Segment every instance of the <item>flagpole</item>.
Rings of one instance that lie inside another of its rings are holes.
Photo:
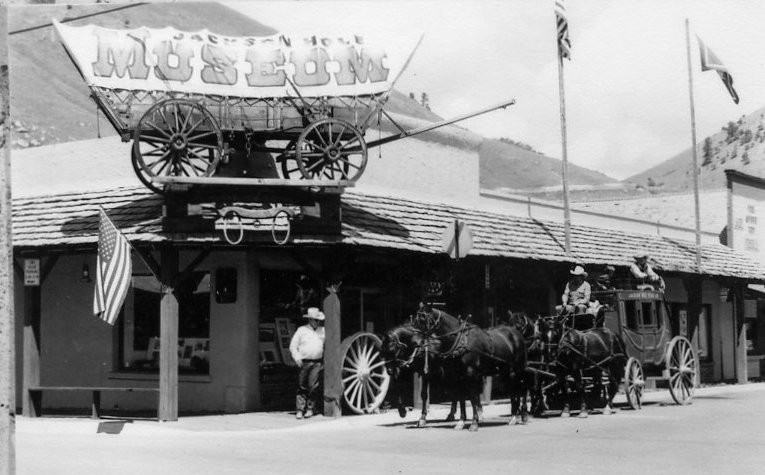
[[[696,258],[696,262],[697,272],[701,273],[701,244],[700,221],[699,184],[699,172],[696,145],[697,141],[696,136],[695,111],[693,88],[693,81],[691,55],[689,25],[689,21],[687,17],[685,20],[688,72],[691,122],[692,142],[692,155],[694,200],[695,220]]]
[[[563,56],[559,50],[558,59],[559,95],[560,105],[561,136],[562,140],[562,183],[563,191],[564,213],[565,251],[567,255],[571,253],[571,226],[569,200],[568,185],[567,139],[565,107],[564,77],[563,68]]]

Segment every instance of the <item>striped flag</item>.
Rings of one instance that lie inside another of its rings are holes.
[[[117,229],[102,209],[100,213],[100,220],[98,250],[96,270],[96,284],[93,310],[95,315],[111,325],[116,321],[130,285],[132,273],[132,266],[130,246],[127,240]]]
[[[716,55],[703,43],[701,39],[697,36],[698,43],[700,48],[701,66],[702,71],[713,70],[717,71],[717,72],[735,103],[739,104],[739,97],[733,86],[733,80],[731,75],[727,68],[722,63]]]
[[[565,12],[564,0],[556,0],[555,5],[555,10],[557,30],[558,51],[561,58],[571,59],[571,42],[569,37],[568,24]]]

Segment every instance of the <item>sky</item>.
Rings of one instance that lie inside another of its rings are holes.
[[[692,67],[698,142],[730,121],[765,106],[765,1],[706,0],[687,1],[568,0],[566,4],[573,58],[563,65],[569,161],[622,180],[691,147],[689,84],[684,18],[690,21]],[[311,1],[224,2],[229,6],[283,32],[348,31],[392,36],[421,31],[426,36],[395,88],[406,94],[427,92],[432,110],[446,119],[515,97],[516,105],[463,122],[464,126],[486,137],[505,137],[524,142],[551,157],[562,158],[562,149],[554,0],[454,1]],[[700,72],[697,34],[730,70],[741,102],[734,104],[715,71]]]

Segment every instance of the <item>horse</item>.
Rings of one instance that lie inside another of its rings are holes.
[[[500,375],[510,386],[513,411],[510,421],[514,421],[516,414],[520,412],[523,424],[528,420],[526,401],[527,394],[526,355],[526,347],[522,334],[510,325],[502,325],[486,330],[481,329],[465,320],[460,320],[443,311],[421,303],[414,320],[414,326],[424,334],[429,342],[435,343],[433,350],[440,365],[457,380],[458,385],[476,409],[480,401],[480,396],[484,376]],[[478,431],[479,417],[478,412],[474,410],[469,431]]]
[[[405,324],[393,328],[382,336],[381,355],[384,359],[387,372],[391,375],[394,384],[391,385],[392,395],[397,407],[400,417],[405,417],[406,413],[403,404],[403,399],[396,383],[404,372],[410,371],[420,373],[423,382],[420,395],[422,403],[421,417],[418,421],[418,427],[424,427],[427,422],[427,415],[429,407],[429,390],[432,383],[438,381],[447,383],[447,387],[453,386],[444,381],[448,377],[432,358],[428,362],[427,372],[425,366],[425,359],[427,355],[424,346],[429,344],[422,333],[410,324]],[[457,400],[454,390],[450,395],[452,400],[450,411],[446,419],[447,423],[454,421],[458,401],[460,405],[460,421],[454,429],[462,429],[466,417],[465,398]],[[481,406],[475,409],[481,413]]]
[[[537,416],[543,413],[546,408],[541,384],[542,381],[537,372],[532,369],[535,366],[543,366],[545,359],[545,349],[544,336],[540,330],[538,323],[539,317],[533,320],[525,313],[512,313],[509,319],[509,324],[520,331],[524,339],[526,347],[528,367],[527,372],[529,379],[528,389],[530,394],[530,411],[532,415]]]
[[[569,415],[568,382],[569,375],[573,378],[580,404],[579,417],[587,417],[589,413],[585,398],[583,375],[591,376],[595,387],[600,387],[603,371],[607,373],[609,381],[603,414],[613,414],[612,401],[624,376],[625,366],[627,358],[626,348],[622,337],[607,328],[597,327],[582,331],[566,326],[566,319],[556,319],[549,329],[548,334],[552,342],[557,342],[557,349],[555,359],[558,381],[565,403],[562,416],[565,417]]]

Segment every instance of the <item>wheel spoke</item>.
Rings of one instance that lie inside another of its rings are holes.
[[[356,374],[352,374],[352,375],[346,377],[342,379],[343,384],[349,383],[348,382],[358,378]]]
[[[216,145],[211,145],[207,144],[197,143],[188,142],[188,147],[203,148],[205,149],[218,150],[218,146]]]
[[[164,107],[160,107],[158,110],[160,116],[166,126],[172,131],[171,125],[170,124],[165,114]]]
[[[174,119],[175,127],[176,132],[180,132],[180,124],[178,116],[178,103],[174,103],[173,111],[174,115]]]
[[[348,165],[355,168],[359,170],[361,169],[361,167],[356,165],[346,158],[343,157],[345,156],[341,156],[340,160],[347,164]]]
[[[327,142],[324,139],[324,138],[318,128],[314,128],[313,132],[319,139],[324,146],[324,148],[325,148],[329,146]],[[304,138],[304,141],[307,141],[307,135],[305,140]]]
[[[306,138],[303,142],[310,146],[313,150],[320,151],[321,151],[322,155],[324,154],[323,150],[327,147],[320,147],[310,140]],[[301,156],[303,154],[302,150],[301,152]]]
[[[169,140],[171,139],[171,134],[170,136],[167,132],[160,128],[152,122],[150,121],[146,121],[146,124],[162,134]]]
[[[203,114],[201,118],[195,123],[192,126],[188,128],[188,132],[190,133],[193,131],[207,119],[205,115]]]
[[[338,133],[337,137],[338,138],[334,140],[333,144],[336,148],[338,146],[342,138],[342,135],[347,129],[346,125],[342,124],[341,123],[342,128],[340,132]]]
[[[322,163],[321,161],[317,161],[311,165],[310,166],[305,168],[307,172],[308,171],[311,171],[316,167],[319,165],[323,164]]]
[[[206,131],[208,132],[203,132],[199,134],[192,136],[188,137],[186,141],[191,142],[200,138],[205,137],[211,135],[215,135],[217,134],[213,131]]]

